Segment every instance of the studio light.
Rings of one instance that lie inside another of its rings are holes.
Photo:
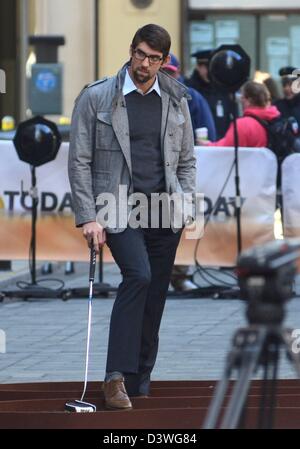
[[[209,75],[212,81],[216,86],[229,93],[234,93],[248,80],[250,73],[250,66],[251,62],[250,58],[240,45],[222,45],[212,53],[209,65]]]
[[[231,112],[233,121],[234,137],[235,158],[234,162],[235,166],[235,178],[236,196],[235,200],[236,210],[237,234],[237,254],[239,255],[242,249],[241,213],[241,196],[240,189],[239,166],[238,150],[239,144],[239,139],[237,127],[237,108],[236,93],[241,86],[249,79],[251,62],[250,58],[240,45],[222,45],[213,52],[209,64],[209,76],[213,84],[219,89],[227,93],[231,102]]]
[[[3,292],[4,296],[21,297],[25,299],[31,297],[57,297],[61,289],[53,290],[49,288],[41,287],[36,279],[36,233],[37,209],[39,200],[38,195],[36,172],[36,168],[55,159],[61,144],[62,139],[56,124],[40,116],[35,117],[20,123],[17,129],[13,142],[20,160],[29,164],[31,173],[31,186],[29,192],[31,199],[31,230],[30,251],[29,264],[31,279],[31,283],[23,282],[18,283],[20,290]]]
[[[35,167],[37,167],[47,163],[55,159],[61,144],[61,137],[56,124],[40,116],[37,116],[19,124],[13,141],[20,160],[26,162]]]

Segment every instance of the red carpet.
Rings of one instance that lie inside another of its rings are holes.
[[[85,400],[94,403],[97,407],[97,413],[78,414],[64,411],[65,402],[72,399],[80,399],[83,384],[79,382],[62,382],[19,384],[8,384],[0,385],[0,429],[7,429],[110,429],[200,429],[207,412],[215,385],[215,381],[157,381],[151,383],[151,396],[146,399],[133,398],[133,410],[125,411],[105,411],[100,382],[89,382]],[[275,428],[300,428],[300,380],[279,380],[278,384]],[[260,381],[253,381],[247,404],[247,427],[255,429],[257,421],[257,412],[259,404]]]

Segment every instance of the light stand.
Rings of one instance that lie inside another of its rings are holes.
[[[36,226],[37,220],[38,198],[36,172],[36,168],[55,159],[61,144],[61,137],[56,124],[40,116],[37,116],[19,124],[13,141],[20,160],[30,164],[31,174],[31,186],[29,193],[32,200],[31,205],[31,229],[30,252],[30,259],[29,264],[30,268],[31,282],[18,282],[19,290],[4,290],[0,292],[0,301],[6,297],[10,297],[27,299],[32,297],[37,298],[57,298],[68,299],[72,297],[87,297],[89,289],[85,288],[73,288],[63,289],[62,287],[57,289],[45,288],[38,284],[47,280],[43,279],[37,281],[36,274]],[[108,296],[109,292],[118,290],[103,282],[103,253],[101,249],[99,257],[99,283],[94,285],[95,296]],[[47,281],[58,281],[63,285],[63,281],[52,279]]]
[[[37,215],[38,197],[38,193],[36,185],[36,171],[34,166],[31,166],[31,184],[30,195],[32,199],[31,216],[32,216],[31,237],[31,246],[30,244],[32,258],[31,261],[31,265],[30,269],[31,275],[31,286],[37,286],[36,279],[36,229]]]
[[[241,219],[241,197],[240,188],[239,165],[239,156],[238,152],[239,148],[239,139],[237,127],[237,110],[236,95],[234,92],[231,99],[232,107],[233,122],[234,132],[234,155],[235,177],[235,194],[236,192],[235,200],[236,218],[237,234],[237,255],[239,256],[242,250],[242,242]]]
[[[237,255],[239,255],[242,249],[241,213],[241,196],[240,189],[239,166],[239,159],[238,155],[239,141],[237,126],[237,114],[236,93],[244,83],[248,80],[250,73],[250,58],[240,45],[222,45],[212,54],[209,65],[209,75],[214,85],[218,88],[229,94],[231,98],[234,135],[234,144],[235,154],[234,158],[235,170],[235,185],[236,195],[235,199],[236,213],[237,239]]]
[[[30,252],[30,259],[29,264],[30,268],[31,282],[19,282],[20,290],[7,290],[1,291],[1,296],[27,299],[31,297],[36,298],[60,297],[62,289],[53,290],[49,288],[41,287],[38,283],[36,276],[36,229],[37,217],[38,197],[36,173],[36,167],[40,166],[55,159],[61,143],[61,137],[55,123],[47,120],[42,117],[38,116],[19,124],[17,131],[13,141],[18,155],[21,160],[30,164],[31,176],[31,187],[29,193],[32,200],[31,207],[31,229]]]
[[[233,124],[234,136],[234,156],[235,178],[235,204],[236,212],[237,244],[237,257],[241,253],[242,247],[241,210],[241,198],[239,168],[239,139],[237,125],[237,110],[236,93],[241,86],[248,80],[250,72],[250,58],[240,45],[222,45],[212,53],[209,63],[209,77],[213,85],[218,89],[228,94],[231,100]],[[239,297],[239,289],[233,287],[221,286],[215,286],[201,287],[179,294],[182,296],[202,296],[206,297],[212,295],[217,299],[222,297],[226,298]],[[196,259],[197,246],[195,252],[195,260],[197,266],[197,257]],[[198,263],[198,270],[202,267]],[[193,275],[194,278],[197,271]]]

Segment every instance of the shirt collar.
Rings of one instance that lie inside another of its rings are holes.
[[[125,80],[124,83],[122,91],[123,91],[123,95],[125,96],[134,91],[136,91],[142,95],[146,95],[150,94],[154,89],[160,97],[161,93],[158,80],[157,76],[155,82],[153,85],[150,89],[146,94],[143,94],[140,89],[137,88],[137,87],[132,80],[128,72],[128,70],[126,70]]]

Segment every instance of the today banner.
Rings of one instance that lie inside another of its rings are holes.
[[[196,247],[197,260],[203,265],[227,266],[235,265],[237,254],[237,241],[236,196],[236,166],[234,162],[235,156],[233,148],[217,147],[196,147],[197,165],[197,190],[204,193],[206,206],[205,217],[207,224],[205,228],[204,235]],[[239,148],[238,153],[238,169],[241,200],[241,240],[242,250],[257,244],[261,244],[274,239],[274,215],[276,203],[276,185],[277,159],[271,151],[265,148]]]
[[[206,147],[196,147],[197,167],[197,191],[205,194],[205,218],[210,217],[203,236],[199,241],[187,239],[183,236],[177,254],[176,263],[187,264],[194,264],[195,254],[199,263],[204,265],[225,266],[234,265],[237,253],[235,164],[234,166],[234,148]],[[37,246],[37,258],[46,261],[78,261],[87,260],[87,248],[80,229],[75,228],[72,206],[72,201],[67,171],[68,143],[63,143],[55,160],[36,169],[38,195]],[[276,181],[277,161],[272,152],[267,149],[249,148],[241,148],[238,152],[241,199],[241,229],[243,250],[247,247],[274,239],[274,216],[276,197]],[[0,169],[0,237],[1,241],[0,258],[4,260],[28,259],[31,231],[31,199],[30,195],[31,177],[30,166],[19,159],[12,142],[8,141],[0,141],[1,164]],[[105,246],[104,261],[113,261],[109,251]]]

